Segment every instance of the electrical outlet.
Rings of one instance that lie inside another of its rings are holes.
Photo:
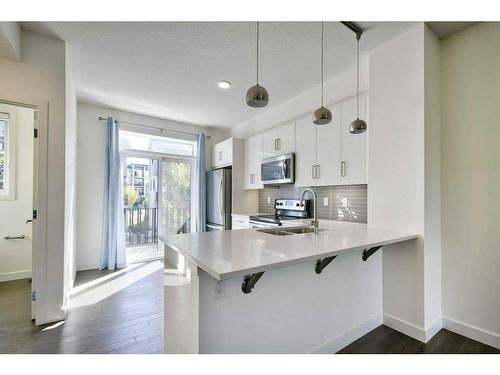
[[[348,199],[346,198],[342,198],[342,203],[343,207],[348,207]]]
[[[271,203],[271,199],[268,195],[267,199],[267,203],[270,204]]]
[[[216,285],[216,296],[219,297],[223,297],[224,295],[224,288],[223,281],[218,281]]]
[[[329,197],[324,197],[323,200],[323,206],[327,206],[329,205],[328,198]]]

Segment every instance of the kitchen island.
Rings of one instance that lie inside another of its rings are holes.
[[[381,324],[382,290],[381,247],[414,239],[418,236],[371,228],[364,224],[321,220],[319,234],[307,233],[308,229],[289,228],[265,230],[252,229],[175,235],[159,238],[165,245],[166,268],[165,285],[165,353],[281,353],[334,352]],[[304,225],[303,220],[296,223]]]

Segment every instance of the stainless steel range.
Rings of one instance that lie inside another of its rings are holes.
[[[260,228],[282,226],[284,221],[291,220],[310,218],[310,212],[311,204],[310,200],[305,200],[303,205],[300,204],[300,200],[294,199],[276,199],[274,204],[275,214],[254,216],[250,216],[250,220],[249,222],[252,228]]]

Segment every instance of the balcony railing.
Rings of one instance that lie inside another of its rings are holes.
[[[124,208],[125,234],[126,246],[130,246],[150,244],[154,244],[158,242],[159,219],[158,214],[158,208]],[[166,233],[176,234],[177,233],[186,233],[190,231],[190,221],[191,209],[188,207],[169,207],[163,209],[163,213],[162,217],[165,222],[161,224]]]

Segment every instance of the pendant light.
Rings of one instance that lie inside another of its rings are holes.
[[[349,130],[351,134],[359,134],[364,133],[367,129],[367,125],[365,121],[359,118],[359,84],[360,66],[359,57],[360,53],[359,50],[360,44],[360,40],[362,32],[356,32],[357,46],[357,119],[353,121],[350,125]]]
[[[255,108],[259,108],[264,107],[268,104],[269,100],[269,95],[267,91],[264,87],[259,85],[259,22],[257,22],[257,38],[256,59],[257,63],[256,72],[256,85],[249,88],[246,94],[246,102],[248,106]]]
[[[313,123],[317,125],[324,125],[330,123],[332,119],[332,115],[331,111],[323,106],[324,88],[323,90],[324,80],[324,48],[324,24],[322,21],[321,26],[321,107],[316,110],[313,115]]]

